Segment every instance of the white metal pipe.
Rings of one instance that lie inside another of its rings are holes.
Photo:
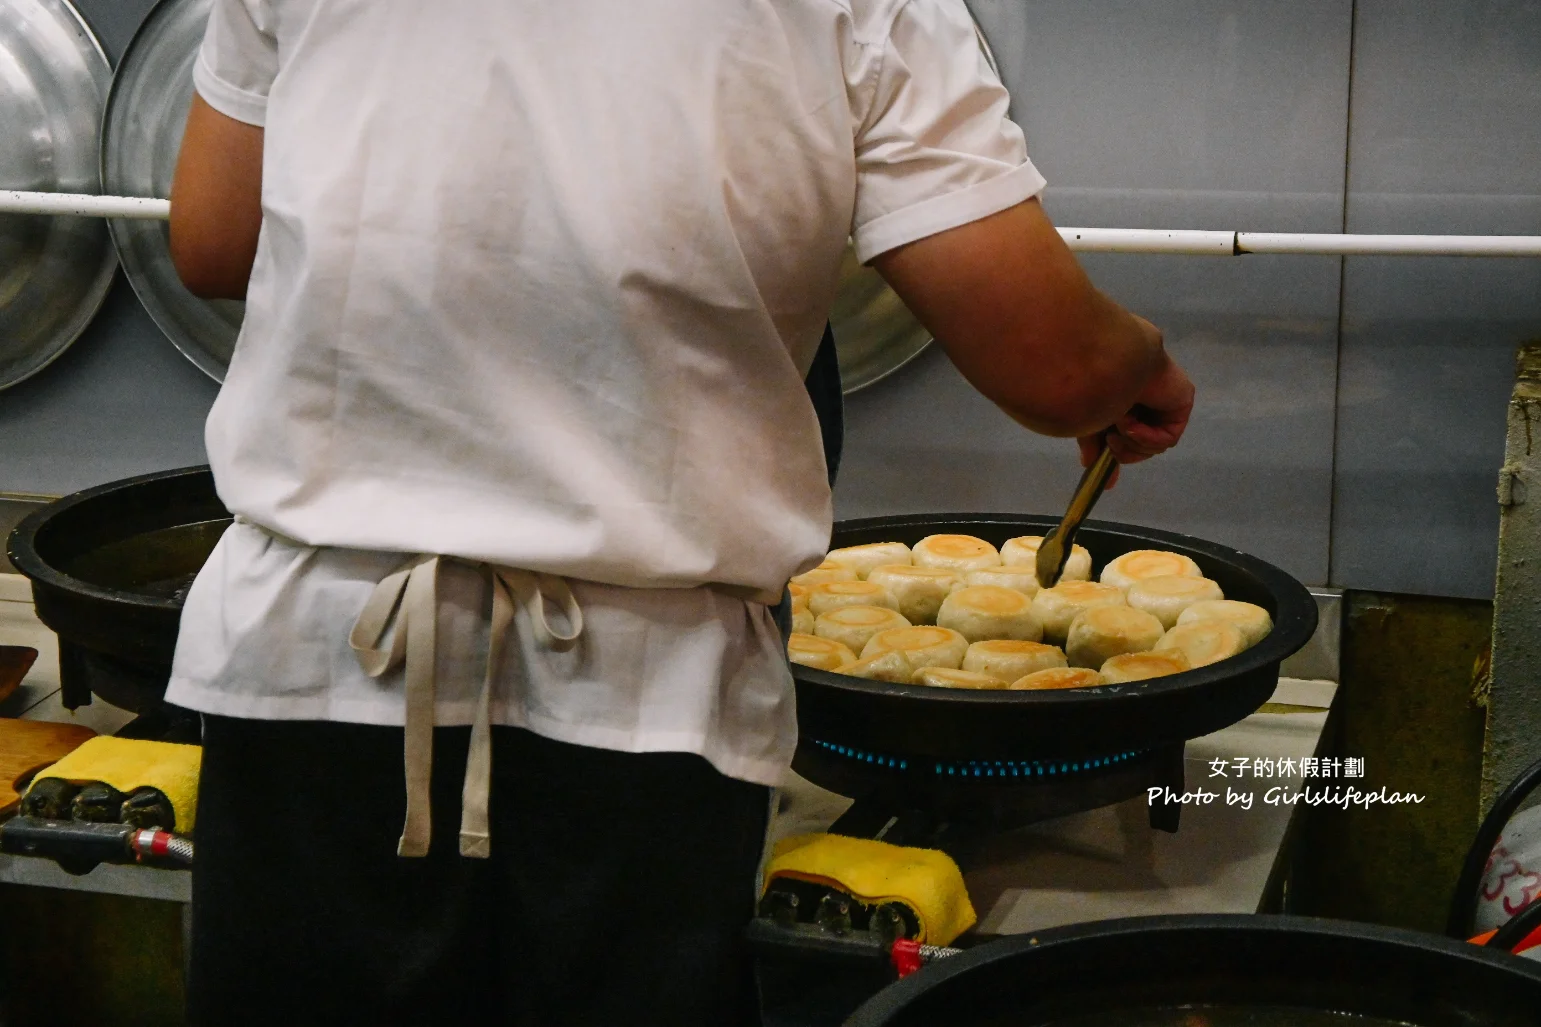
[[[1234,255],[1236,233],[1232,231],[1124,229],[1109,228],[1059,228],[1059,233],[1070,249],[1082,252],[1155,253],[1230,256]]]
[[[1490,257],[1541,257],[1541,236],[1469,236],[1310,234],[1238,232],[1236,236],[1236,248],[1239,253],[1275,254],[1443,256]]]
[[[170,216],[170,201],[164,199],[0,190],[0,213],[85,216],[150,220],[167,220]]]
[[[1057,229],[1071,250],[1082,252],[1230,256],[1249,254],[1451,256],[1474,257],[1541,257],[1541,236],[1360,235],[1317,233],[1272,233],[1205,230],[1171,230],[1069,227]],[[151,220],[169,220],[171,202],[166,199],[0,190],[0,214],[68,215]]]

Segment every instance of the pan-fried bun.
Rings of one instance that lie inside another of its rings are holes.
[[[1052,587],[1038,591],[1032,602],[1033,612],[1042,626],[1044,641],[1062,645],[1066,640],[1071,622],[1082,612],[1095,607],[1126,604],[1124,592],[1120,588],[1087,581],[1062,581]]]
[[[1158,618],[1166,630],[1175,626],[1182,612],[1196,603],[1223,599],[1223,593],[1217,583],[1207,578],[1178,575],[1165,575],[1138,580],[1128,587],[1127,596],[1130,606],[1152,614]]]
[[[842,582],[828,582],[813,586],[808,593],[808,608],[816,617],[845,606],[864,605],[898,609],[889,592],[880,585],[862,581]]]
[[[1272,631],[1272,621],[1268,612],[1262,607],[1249,603],[1232,600],[1216,600],[1196,603],[1184,610],[1178,617],[1177,626],[1204,620],[1222,620],[1234,624],[1241,632],[1248,647],[1256,644]]]
[[[965,585],[992,585],[1011,589],[1022,593],[1031,599],[1040,589],[1034,570],[1030,567],[1014,566],[1002,566],[981,568],[963,573],[963,581]]]
[[[992,585],[962,587],[947,597],[937,615],[937,625],[956,630],[971,642],[1001,639],[1037,641],[1042,637],[1042,628],[1033,613],[1031,600],[1020,592]]]
[[[1012,690],[1052,690],[1098,686],[1105,683],[1097,671],[1084,668],[1066,668],[1047,669],[1029,674],[1015,681],[1008,687]]]
[[[968,646],[967,641],[955,631],[935,626],[914,626],[885,630],[872,636],[860,653],[863,659],[871,658],[886,652],[898,652],[904,657],[913,673],[929,667],[959,668]]]
[[[987,640],[971,644],[962,662],[962,669],[997,676],[1007,681],[1013,681],[1040,670],[1066,667],[1066,655],[1056,647],[1037,642],[1017,640]]]
[[[1181,651],[1192,667],[1202,667],[1239,654],[1246,648],[1244,637],[1235,625],[1225,621],[1210,620],[1191,622],[1185,625],[1180,625],[1167,632],[1155,646],[1156,652]]]
[[[892,628],[909,626],[908,622],[896,611],[887,608],[867,606],[851,606],[834,610],[815,619],[815,635],[840,642],[859,654],[870,639],[879,632]]]
[[[837,671],[849,664],[856,662],[856,655],[845,646],[832,640],[795,632],[790,637],[787,644],[788,657],[791,663],[828,671]]]
[[[913,672],[903,654],[896,651],[888,651],[866,659],[862,659],[843,667],[839,672],[851,676],[893,683],[911,683],[913,676]]]
[[[1204,576],[1193,559],[1180,554],[1158,550],[1134,550],[1116,557],[1103,568],[1100,578],[1102,582],[1127,590],[1134,582],[1153,577],[1174,575],[1196,577]]]
[[[855,571],[847,566],[826,560],[814,569],[795,576],[791,579],[791,583],[810,588],[815,585],[833,581],[854,581],[859,580]]]
[[[972,536],[948,534],[939,534],[926,537],[915,545],[912,551],[914,565],[938,567],[964,572],[985,567],[1001,565],[1000,554],[992,544]]]
[[[879,567],[870,572],[867,582],[885,587],[895,601],[898,610],[912,624],[933,624],[942,603],[951,592],[963,584],[957,572],[943,568],[896,565]]]
[[[985,690],[1003,690],[1007,688],[1007,681],[988,675],[964,670],[944,668],[927,668],[918,672],[914,679],[915,683],[938,687]]]
[[[1180,650],[1167,650],[1125,654],[1112,657],[1103,664],[1100,672],[1105,682],[1111,684],[1132,682],[1180,673],[1189,669],[1188,662]]]
[[[911,549],[906,545],[898,542],[884,542],[834,549],[827,554],[826,561],[846,566],[855,571],[860,579],[865,580],[873,569],[887,565],[907,565],[912,563]]]
[[[1043,536],[1021,536],[1007,541],[1001,548],[1002,561],[1005,566],[1035,567],[1037,552],[1043,540]],[[1070,556],[1061,574],[1060,581],[1077,580],[1090,580],[1093,562],[1090,553],[1083,547],[1073,543]]]
[[[1068,661],[1072,666],[1097,669],[1113,656],[1150,650],[1161,640],[1164,631],[1160,622],[1154,615],[1123,605],[1109,605],[1086,610],[1077,616],[1070,626],[1065,650]]]
[[[816,619],[810,611],[805,608],[793,612],[791,619],[792,628],[793,632],[811,635],[815,634],[815,627]]]

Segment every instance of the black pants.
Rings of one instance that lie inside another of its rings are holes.
[[[699,757],[680,754],[625,754],[553,742],[517,729],[495,728],[491,815],[492,859],[463,859],[456,848],[468,729],[441,728],[435,733],[432,850],[423,860],[395,856],[404,810],[400,729],[326,723],[253,721],[206,716],[196,839],[189,1013],[199,1027],[249,1024],[736,1025],[758,1023],[750,966],[740,935],[753,909],[753,882],[766,828],[769,789],[725,778]]]

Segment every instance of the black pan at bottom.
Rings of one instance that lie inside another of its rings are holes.
[[[1349,1014],[1421,1027],[1534,1027],[1541,1022],[1541,964],[1431,934],[1346,922],[1282,916],[1209,915],[1137,918],[1066,927],[993,941],[930,964],[871,998],[847,1022],[847,1027],[1048,1027],[1096,1018],[1136,1026],[1155,1009],[1196,1006],[1193,1022],[1201,1024],[1204,1005],[1243,1010],[1288,1009]]]

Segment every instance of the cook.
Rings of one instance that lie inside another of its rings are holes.
[[[773,608],[790,576],[818,564],[830,537],[831,499],[818,423],[805,386],[849,238],[934,334],[964,377],[1027,429],[1084,441],[1113,425],[1110,446],[1128,463],[1177,443],[1194,391],[1154,328],[1094,290],[1042,211],[1038,174],[962,0],[676,0],[668,4],[294,0],[214,0],[173,189],[172,256],[191,290],[247,300],[244,327],[205,434],[219,495],[237,517],[188,595],[168,699],[205,714],[189,991],[193,1022],[742,1024],[757,1019],[742,944],[771,796],[796,744],[792,687]]]

